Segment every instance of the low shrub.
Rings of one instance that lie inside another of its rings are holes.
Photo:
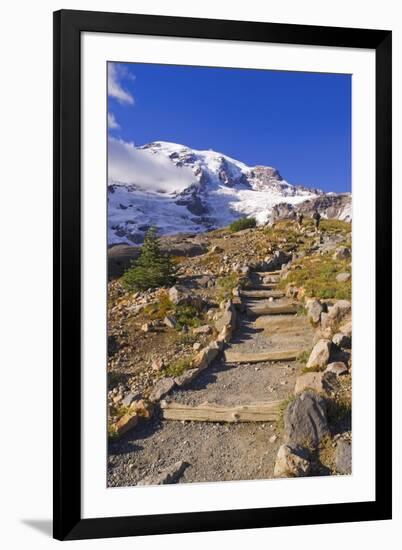
[[[232,222],[229,226],[230,233],[231,232],[237,232],[245,229],[252,228],[256,227],[256,219],[253,217],[244,217]]]

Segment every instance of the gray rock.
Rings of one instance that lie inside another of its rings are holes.
[[[333,254],[334,259],[346,259],[350,258],[351,254],[351,252],[349,248],[345,247],[341,247],[335,251],[334,256]]]
[[[309,447],[316,448],[323,437],[329,435],[330,432],[327,419],[327,409],[325,399],[312,391],[303,391],[293,402],[288,405],[284,415],[284,437],[285,443],[293,447]]]
[[[310,461],[306,457],[307,455],[300,449],[295,449],[287,445],[282,445],[278,451],[274,469],[274,477],[301,477],[309,475],[311,467]]]
[[[336,450],[336,454],[335,463],[337,471],[341,474],[352,474],[352,452],[351,441],[339,440],[337,444]]]
[[[331,341],[324,339],[320,339],[315,345],[311,353],[306,366],[308,368],[316,367],[321,368],[325,367],[328,363],[330,355],[331,347]]]
[[[325,371],[326,372],[331,372],[339,376],[349,373],[348,368],[345,363],[340,361],[329,363]]]
[[[175,384],[176,386],[180,387],[184,386],[189,383],[196,377],[200,370],[201,369],[187,369],[183,374],[179,376],[174,378]]]
[[[163,378],[157,381],[152,390],[150,394],[149,399],[152,403],[160,400],[168,394],[175,386],[175,380],[170,377],[166,377],[168,378]]]
[[[130,406],[133,402],[141,400],[142,398],[141,394],[137,392],[131,392],[126,395],[121,404],[125,407],[130,407]]]
[[[172,316],[166,316],[163,321],[164,325],[168,327],[169,328],[175,328],[177,323],[176,319]]]
[[[212,330],[211,326],[207,325],[202,325],[202,326],[194,328],[192,332],[194,333],[192,334],[204,334],[206,335],[211,333],[212,331]]]
[[[318,324],[320,321],[321,315],[325,310],[324,306],[323,306],[319,300],[313,299],[314,300],[310,300],[306,303],[307,315],[311,320],[314,324]]]
[[[348,336],[342,333],[336,333],[333,337],[332,342],[339,347],[345,349],[350,349],[351,347],[351,338]]]
[[[186,468],[190,466],[190,464],[184,461],[178,461],[172,465],[156,475],[151,475],[145,478],[138,483],[138,485],[160,485],[174,483],[179,479],[184,472]]]
[[[342,272],[337,275],[336,278],[337,281],[342,283],[343,282],[347,282],[350,278],[351,277],[350,273],[346,272]]]
[[[235,323],[236,317],[235,309],[230,302],[226,302],[224,307],[218,318],[215,322],[215,326],[218,332],[220,332],[227,325],[234,327]]]

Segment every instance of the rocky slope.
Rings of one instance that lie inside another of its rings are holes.
[[[164,236],[187,232],[196,233],[223,227],[242,216],[254,216],[260,225],[278,217],[286,217],[292,210],[300,208],[309,216],[316,207],[324,218],[334,218],[351,221],[351,198],[349,194],[339,195],[288,183],[275,168],[264,166],[250,166],[215,151],[198,151],[182,145],[158,141],[139,148],[110,137],[109,144],[108,217],[109,244],[141,244],[148,227],[155,225]]]

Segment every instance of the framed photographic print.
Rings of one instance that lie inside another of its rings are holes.
[[[389,519],[391,512],[391,31],[371,30],[62,10],[54,14],[54,463],[54,535],[58,540]]]

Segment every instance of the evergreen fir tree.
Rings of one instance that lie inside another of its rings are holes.
[[[170,256],[161,252],[158,236],[156,227],[152,227],[148,231],[145,237],[140,256],[128,270],[123,274],[123,285],[128,290],[144,290],[164,286],[170,286],[174,283],[175,277],[175,269]]]

